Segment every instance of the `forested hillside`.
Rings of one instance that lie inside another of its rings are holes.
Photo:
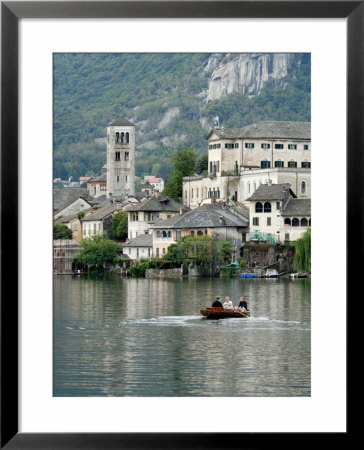
[[[172,169],[171,156],[181,147],[193,147],[199,155],[207,152],[206,136],[213,123],[213,116],[218,115],[224,128],[237,128],[261,120],[287,120],[310,121],[310,56],[305,54],[273,56],[252,54],[239,59],[237,55],[187,54],[54,54],[54,176],[64,179],[99,173],[106,160],[105,126],[113,119],[122,116],[136,124],[137,155],[136,174],[140,176],[150,174],[167,178]],[[248,82],[245,73],[252,73]]]

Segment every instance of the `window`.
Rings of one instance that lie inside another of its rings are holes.
[[[253,220],[253,225],[255,226],[259,226],[259,218],[258,217],[254,217]]]
[[[253,192],[257,191],[256,190],[256,183],[254,180],[253,187]]]
[[[303,147],[304,150],[308,150],[309,148],[308,144],[304,144]]]
[[[284,147],[284,145],[282,144],[275,144],[274,148],[277,149],[283,149]]]
[[[218,186],[217,189],[217,198],[220,199],[220,191]]]
[[[252,192],[251,191],[251,187],[249,182],[248,184],[248,193]]]
[[[297,145],[295,144],[288,144],[288,149],[292,149],[290,150],[294,149],[297,149]]]
[[[128,161],[129,159],[129,152],[125,152],[125,161]]]
[[[128,180],[128,176],[125,177],[125,181],[127,184]]]
[[[159,258],[159,248],[156,248],[156,257]]]
[[[119,175],[116,176],[116,181],[119,182]]]
[[[199,190],[200,189],[196,188],[196,198],[200,197],[199,196]]]
[[[187,191],[185,191],[185,197],[187,200]]]
[[[261,167],[262,169],[266,168],[270,168],[270,161],[269,161],[265,159],[266,160],[262,160],[261,163]]]
[[[245,148],[249,148],[253,149],[254,147],[254,143],[245,143]]]
[[[270,149],[270,144],[266,143],[262,143],[264,144],[261,144],[261,148],[264,149]]]
[[[120,152],[116,152],[115,155],[115,159],[116,161],[120,161]]]
[[[276,202],[276,209],[280,209],[281,207],[281,203],[280,202]]]
[[[297,218],[293,218],[292,222],[292,226],[295,227],[299,226],[299,219]]]
[[[126,143],[129,143],[129,132],[127,132],[126,135]]]
[[[267,217],[267,226],[271,226],[271,217]]]
[[[210,173],[212,173],[213,169],[213,165],[211,160],[210,162]]]
[[[296,162],[292,160],[291,159],[288,163],[288,167],[292,168],[296,168],[297,166],[297,162]]]
[[[308,222],[306,218],[302,218],[301,221],[301,225],[302,227],[306,227],[308,226]]]
[[[276,169],[278,167],[282,167],[283,169],[284,165],[284,162],[282,160],[279,160],[275,161],[275,165]]]
[[[233,149],[234,148],[234,144],[226,143],[225,144],[225,148],[228,149]]]
[[[124,143],[124,133],[121,133],[120,136],[120,142],[123,143]]]
[[[264,205],[264,212],[266,213],[270,213],[271,211],[271,203],[269,202],[265,202]]]
[[[255,206],[255,212],[258,213],[262,213],[263,211],[263,206],[261,202],[257,202]]]
[[[115,142],[118,143],[119,141],[119,132],[116,132],[115,137]]]
[[[160,238],[161,236],[161,231],[158,230],[156,233],[157,238]]]
[[[166,249],[164,247],[162,250],[163,255],[164,254],[166,253]]]
[[[288,218],[287,217],[284,221],[284,225],[289,225],[290,227],[291,223],[291,220]]]
[[[306,193],[306,183],[307,182],[303,181],[301,183],[301,193]]]
[[[74,225],[74,231],[77,231],[78,230],[78,226],[76,222]]]
[[[311,163],[307,161],[303,161],[301,164],[301,167],[304,168],[311,168]]]
[[[193,199],[193,187],[191,190],[191,199]]]
[[[133,212],[132,215],[132,221],[138,221],[138,212]]]
[[[239,144],[237,143],[235,143],[235,148],[239,148]]]

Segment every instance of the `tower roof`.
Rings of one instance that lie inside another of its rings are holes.
[[[115,119],[108,124],[107,126],[135,126],[135,125],[126,119],[122,117],[118,117],[120,118]]]

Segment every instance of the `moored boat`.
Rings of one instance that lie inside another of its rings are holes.
[[[240,276],[242,278],[256,278],[259,276],[255,273],[241,273]]]
[[[249,310],[245,311],[242,311],[238,309],[225,309],[218,307],[207,307],[206,309],[200,310],[201,315],[205,316],[208,319],[212,319],[235,318],[245,318],[250,316],[250,312]]]
[[[267,278],[278,278],[279,273],[278,272],[276,269],[267,269],[265,274],[264,277]]]
[[[288,276],[291,278],[306,278],[308,277],[307,273],[292,273]]]

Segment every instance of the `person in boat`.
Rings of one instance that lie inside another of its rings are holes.
[[[247,303],[244,297],[240,297],[240,300],[238,306],[237,305],[234,309],[238,310],[243,311],[243,312],[248,310],[247,305]]]
[[[225,301],[223,305],[223,308],[226,309],[233,309],[233,305],[232,302],[229,297],[225,297]]]
[[[220,296],[216,296],[216,298],[214,302],[212,303],[212,307],[221,307],[223,306],[221,302],[220,301]]]

